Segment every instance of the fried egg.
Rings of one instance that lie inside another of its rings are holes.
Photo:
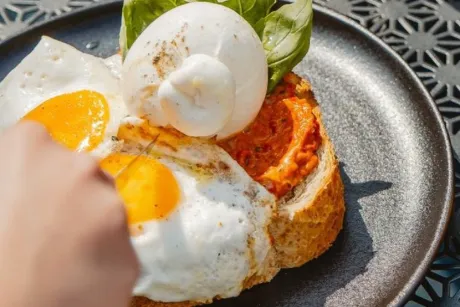
[[[0,84],[0,129],[5,129],[22,120],[30,120],[39,122],[45,126],[55,141],[73,150],[80,152],[88,152],[98,156],[106,156],[118,143],[116,137],[120,121],[127,113],[120,91],[120,76],[121,58],[117,56],[104,60],[81,52],[71,46],[44,36],[36,47]]]
[[[116,181],[118,189],[126,204],[133,245],[141,263],[142,273],[134,290],[134,296],[143,296],[157,302],[178,302],[185,301],[208,302],[217,297],[225,298],[237,296],[243,290],[245,281],[261,273],[272,252],[268,227],[275,205],[275,198],[249,176],[227,153],[217,146],[202,140],[187,138],[176,132],[150,127],[141,120],[127,119],[120,128],[119,137],[125,140],[124,149],[109,156],[101,162],[102,168],[113,175],[117,174],[133,161],[145,148],[156,134],[161,134],[152,151],[135,161]]]

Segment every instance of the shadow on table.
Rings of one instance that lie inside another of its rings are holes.
[[[360,199],[377,194],[392,187],[392,183],[380,181],[374,181],[359,183],[353,182],[345,170],[345,165],[341,164],[340,169],[345,186],[347,211],[344,229],[331,249],[324,255],[318,259],[309,263],[301,268],[282,271],[271,283],[259,286],[245,292],[237,299],[226,300],[213,304],[214,307],[246,306],[251,307],[318,306],[323,306],[329,296],[339,289],[344,287],[352,280],[366,271],[367,265],[374,255],[372,241],[360,212],[361,208]]]

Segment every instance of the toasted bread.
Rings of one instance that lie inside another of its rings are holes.
[[[318,120],[321,132],[322,144],[318,152],[320,162],[315,172],[310,175],[290,193],[282,198],[278,204],[278,214],[274,217],[270,227],[271,234],[274,238],[278,267],[282,269],[298,267],[320,256],[329,249],[342,229],[345,211],[344,188],[333,146],[328,136],[323,123],[319,106],[316,106],[313,112]],[[312,103],[316,103],[310,84],[303,79],[297,87],[297,96],[308,100]]]
[[[307,99],[312,104],[316,106],[313,112],[318,120],[321,132],[322,144],[318,152],[320,162],[316,170],[310,175],[290,193],[279,200],[278,211],[273,217],[270,227],[270,231],[274,241],[274,260],[267,261],[266,269],[261,274],[246,281],[243,289],[248,289],[254,286],[271,281],[281,269],[298,267],[318,257],[328,250],[335,240],[342,229],[345,211],[344,194],[344,189],[340,174],[338,162],[333,147],[322,122],[320,109],[315,100],[310,84],[303,79],[297,86],[296,92],[299,98]],[[144,297],[134,297],[130,307],[191,307],[212,302],[182,302],[174,303],[154,302]]]

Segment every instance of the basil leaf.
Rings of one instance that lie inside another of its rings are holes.
[[[312,0],[297,0],[294,3],[282,6],[280,9],[271,13],[256,25],[255,30],[261,35],[264,48],[266,52],[269,69],[269,83],[268,90],[272,91],[285,74],[291,71],[305,56],[308,52],[310,45],[310,40],[312,31],[313,17]]]
[[[178,6],[193,1],[191,0],[125,0],[123,8],[123,12],[122,27],[120,35],[120,46],[124,56],[135,41],[140,35],[153,21],[166,12]],[[251,26],[255,27],[258,22],[268,15],[276,0],[196,0],[198,1],[219,4],[227,7],[235,11],[248,21]]]
[[[254,28],[258,22],[269,14],[271,9],[276,2],[276,0],[230,0],[224,1],[208,0],[204,0],[207,2],[218,3],[227,7],[237,12],[241,16],[247,20],[250,25]]]

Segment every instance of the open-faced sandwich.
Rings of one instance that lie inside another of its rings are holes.
[[[85,54],[68,45],[44,36],[38,46],[0,83],[0,128],[6,128],[22,120],[34,120],[43,123],[55,140],[73,150],[89,153],[99,158],[102,169],[117,177],[117,187],[125,202],[132,241],[142,267],[141,274],[133,293],[132,307],[165,306],[193,306],[237,296],[244,290],[272,280],[281,269],[299,267],[324,253],[332,244],[342,228],[345,209],[342,183],[334,150],[321,119],[320,109],[314,97],[310,83],[290,71],[306,56],[309,48],[313,14],[311,1],[299,0],[273,11],[274,0],[235,0],[183,1],[131,0],[124,3],[119,53],[105,60]]]

